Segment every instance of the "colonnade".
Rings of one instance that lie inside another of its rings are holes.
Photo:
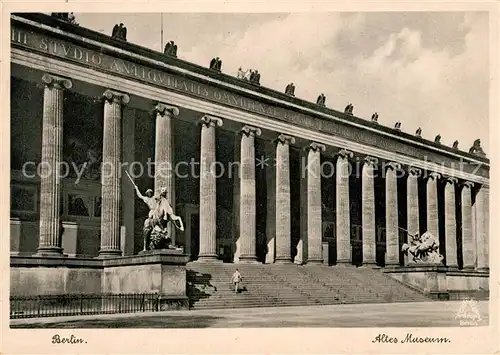
[[[446,266],[457,267],[457,226],[461,225],[461,234],[464,269],[488,270],[488,222],[489,186],[477,186],[474,205],[472,194],[474,183],[430,171],[426,175],[426,229],[435,236],[439,236],[438,181],[444,179],[446,254]],[[121,157],[121,130],[122,106],[130,101],[128,94],[111,90],[104,90],[104,117],[101,236],[100,258],[120,255],[120,230],[121,182],[120,177]],[[240,130],[239,204],[235,210],[239,212],[238,262],[256,262],[256,199],[255,138],[261,135],[261,128],[245,125]],[[216,182],[214,173],[210,169],[216,158],[215,130],[223,125],[223,118],[207,115],[200,117],[201,158],[200,173],[200,244],[199,261],[217,260],[216,227]],[[268,249],[275,254],[267,258],[268,262],[292,263],[291,246],[290,146],[295,144],[295,137],[277,132],[274,146],[277,163],[275,169],[275,211],[274,246]],[[45,84],[44,99],[42,146],[42,162],[50,166],[58,166],[62,158],[63,90],[72,88],[71,80],[45,73],[43,80]],[[310,142],[307,147],[307,229],[308,263],[323,263],[322,240],[321,158],[327,146],[318,142]],[[42,255],[58,255],[62,253],[59,225],[59,203],[61,194],[59,173],[52,168],[52,174],[42,174],[41,190],[40,237],[38,253]],[[349,165],[355,154],[344,147],[336,151],[336,237],[337,263],[351,263],[350,225]],[[160,102],[156,107],[155,167],[155,190],[166,186],[171,204],[175,207],[175,189],[173,171],[167,172],[160,169],[173,161],[173,120],[179,113],[179,108]],[[375,212],[375,194],[374,171],[378,169],[379,158],[365,155],[361,173],[361,196],[363,263],[368,265],[376,263]],[[404,167],[402,162],[388,162],[385,166],[386,265],[399,265],[398,182]],[[407,231],[412,234],[419,233],[419,184],[423,171],[413,167],[406,167],[404,173],[407,177]],[[460,185],[461,221],[457,221],[455,185]]]

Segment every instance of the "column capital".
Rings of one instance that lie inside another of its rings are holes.
[[[436,180],[441,179],[442,175],[440,173],[434,172],[430,172],[428,176],[428,179]]]
[[[394,162],[388,162],[386,165],[387,168],[393,170],[397,172],[402,170],[402,165],[400,163]]]
[[[246,125],[241,129],[240,133],[241,133],[247,136],[260,136],[261,134],[261,130],[260,128],[247,125]]]
[[[170,105],[163,103],[160,102],[155,105],[154,110],[156,113],[163,117],[164,116],[168,113],[169,113],[174,116],[178,116],[179,115],[179,111],[178,107]]]
[[[450,176],[445,176],[444,179],[445,184],[446,184],[450,183],[448,184],[456,185],[458,183],[458,179],[456,177]]]
[[[415,176],[418,177],[422,176],[422,169],[414,167],[409,167],[408,170],[409,175]]]
[[[103,94],[104,99],[108,101],[113,103],[128,104],[130,100],[130,98],[128,94],[108,89]]]
[[[336,154],[335,152],[334,156],[338,156],[344,159],[352,159],[354,155],[355,154],[351,151],[345,149],[340,149]]]
[[[293,136],[282,134],[280,134],[277,139],[277,142],[282,144],[285,145],[293,144],[295,143],[295,139]]]
[[[54,75],[52,74],[46,73],[42,75],[42,80],[47,87],[53,87],[57,89],[71,89],[72,87],[72,82],[71,80],[67,78]]]
[[[208,127],[217,127],[215,126],[221,127],[223,124],[223,120],[220,118],[213,116],[208,115],[204,115],[200,120],[200,123]]]
[[[378,158],[370,156],[367,156],[364,158],[365,164],[371,165],[374,166],[372,165],[377,165],[378,163]]]
[[[461,185],[462,187],[471,188],[474,186],[474,183],[470,181],[465,181],[461,183]]]
[[[326,146],[323,144],[315,142],[311,142],[306,148],[306,150],[312,150],[316,152],[317,151],[324,151],[326,150]]]

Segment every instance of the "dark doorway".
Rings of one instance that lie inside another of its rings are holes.
[[[199,231],[199,215],[197,214],[192,214],[191,217],[191,260],[196,260],[198,259],[199,251],[200,229]]]

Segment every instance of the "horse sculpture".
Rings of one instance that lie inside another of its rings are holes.
[[[418,233],[413,236],[409,233],[409,242],[402,245],[402,250],[405,255],[412,255],[412,261],[416,263],[438,264],[442,264],[443,256],[439,252],[439,240],[431,233],[427,231],[419,237]]]

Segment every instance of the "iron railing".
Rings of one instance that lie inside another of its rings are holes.
[[[10,296],[10,319],[40,317],[68,316],[102,314],[126,313],[145,312],[152,312],[175,308],[177,309],[184,308],[187,302],[186,298],[180,297],[172,297],[161,295],[157,293],[131,293],[127,294],[76,294],[33,296]]]

